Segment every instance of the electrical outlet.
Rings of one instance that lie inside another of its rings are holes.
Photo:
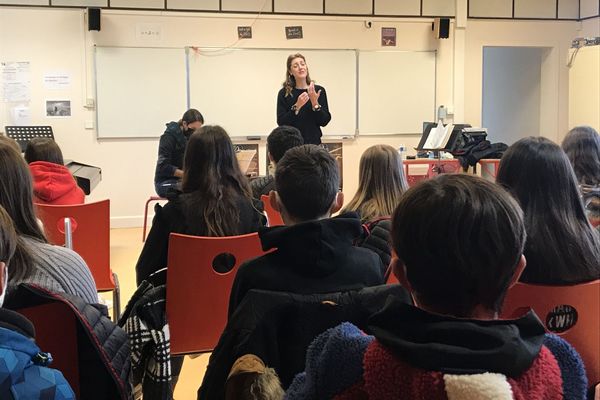
[[[85,107],[88,108],[94,108],[95,106],[95,100],[92,98],[87,98]]]
[[[85,129],[94,129],[94,121],[92,120],[86,120],[85,123]]]

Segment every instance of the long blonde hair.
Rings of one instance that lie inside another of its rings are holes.
[[[292,91],[296,86],[296,82],[294,76],[290,72],[292,62],[295,58],[299,58],[303,59],[307,63],[305,57],[299,53],[295,53],[297,54],[292,54],[288,56],[286,63],[286,71],[285,80],[283,83],[283,87],[285,90],[285,97],[290,96]],[[308,72],[308,67],[307,70],[306,84],[310,84],[311,82],[310,76]]]
[[[342,212],[354,211],[359,213],[363,223],[380,217],[392,215],[403,193],[409,188],[404,172],[401,157],[397,150],[388,145],[376,145],[368,148],[361,157],[359,167],[359,187],[355,195]]]

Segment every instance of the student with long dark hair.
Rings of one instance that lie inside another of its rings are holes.
[[[541,137],[528,137],[515,142],[503,155],[497,175],[497,182],[507,188],[519,202],[524,212],[527,238],[524,254],[527,261],[527,266],[521,278],[524,282],[544,284],[573,284],[590,281],[600,278],[600,238],[587,219],[574,171],[566,155],[558,145],[548,139]]]
[[[11,263],[11,272],[9,282],[9,287],[22,283],[33,283],[55,292],[63,292],[80,297],[89,303],[98,303],[98,298],[95,283],[89,269],[82,258],[75,252],[66,248],[49,244],[37,220],[34,209],[33,200],[32,180],[28,167],[23,158],[12,146],[4,141],[0,141],[0,204],[5,209],[12,219],[19,238],[15,254]]]
[[[156,167],[154,180],[156,193],[162,197],[167,197],[174,194],[177,190],[183,176],[183,161],[186,145],[189,138],[193,132],[204,124],[204,118],[198,110],[194,109],[189,109],[184,113],[182,117],[178,122],[172,121],[166,124],[166,129],[164,133],[160,138],[158,153],[158,158]]]
[[[167,266],[168,241],[171,232],[200,236],[231,236],[255,232],[263,223],[263,216],[254,206],[249,185],[239,166],[231,140],[223,128],[216,126],[203,126],[190,137],[185,154],[183,169],[182,193],[163,207],[158,206],[149,235],[136,266],[137,282],[139,284],[152,273]]]
[[[600,226],[600,135],[594,128],[587,126],[579,126],[574,128],[567,134],[562,143],[562,147],[569,159],[572,165],[580,185],[580,189],[589,219],[593,226]]]
[[[53,139],[47,138],[34,138],[28,144],[24,154],[32,175],[34,187],[34,202],[38,203],[56,205],[64,205],[83,204],[85,199],[85,195],[82,189],[78,187],[77,183],[64,163],[63,155],[59,146]]]

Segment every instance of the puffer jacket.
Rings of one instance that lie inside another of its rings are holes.
[[[77,320],[78,356],[80,361],[79,366],[80,398],[88,400],[132,400],[132,389],[128,382],[130,370],[130,350],[126,333],[107,317],[107,310],[105,306],[97,304],[89,304],[78,297],[62,293],[53,293],[37,285],[21,284],[10,295],[6,300],[4,307],[17,311],[22,308],[32,307],[53,302],[60,302],[66,304],[72,311]]]

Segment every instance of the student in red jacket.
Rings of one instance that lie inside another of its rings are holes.
[[[35,138],[29,142],[25,152],[25,158],[29,166],[33,180],[34,198],[34,203],[48,204],[53,205],[71,205],[84,203],[85,195],[81,188],[78,187],[76,182],[67,167],[64,166],[64,162],[61,150],[54,140],[47,138]]]

